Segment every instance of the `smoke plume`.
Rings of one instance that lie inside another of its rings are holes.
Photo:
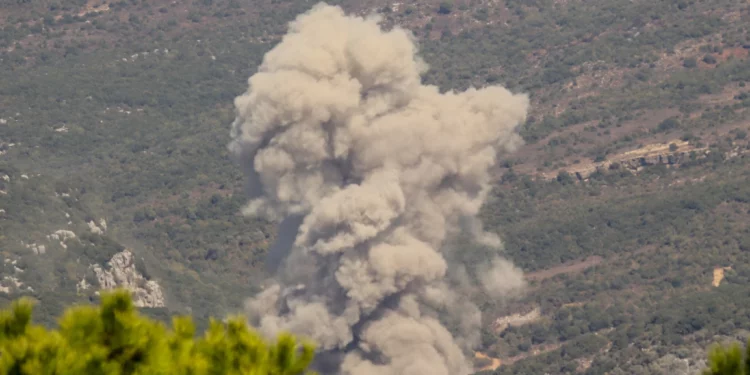
[[[500,247],[498,237],[485,232],[476,216],[490,189],[491,173],[498,155],[513,151],[522,141],[516,131],[527,115],[528,98],[497,86],[442,94],[436,86],[422,85],[421,76],[428,67],[419,57],[413,37],[404,29],[381,30],[377,19],[348,16],[339,8],[320,3],[291,23],[287,36],[265,56],[259,71],[249,79],[249,91],[235,99],[237,118],[233,124],[231,150],[254,181],[252,198],[243,211],[249,215],[261,215],[283,223],[281,232],[286,233],[272,249],[273,269],[284,259],[272,282],[246,304],[253,324],[270,337],[285,330],[317,341],[322,372],[361,375],[462,375],[472,372],[465,353],[478,343],[480,312],[462,292],[473,284],[500,298],[523,285],[521,272],[500,258],[473,279],[461,266],[451,264],[446,239],[461,232],[470,233],[478,244]]]

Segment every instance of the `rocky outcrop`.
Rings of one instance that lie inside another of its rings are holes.
[[[0,281],[0,293],[10,294],[17,291],[21,291],[24,285],[19,279],[14,276],[4,276]]]
[[[0,293],[10,294],[14,293],[25,292],[34,292],[33,288],[29,286],[25,286],[23,282],[16,276],[10,275],[5,275],[0,280]],[[17,275],[24,273],[24,270],[17,266],[17,260],[13,260],[6,258],[4,261],[6,270],[14,271],[12,272]]]
[[[46,253],[46,246],[44,245],[39,245],[35,243],[27,244],[22,241],[21,244],[28,249],[29,249],[36,255],[42,255]]]
[[[47,235],[48,240],[59,241],[60,246],[67,250],[67,245],[65,242],[68,240],[76,239],[77,237],[74,232],[68,230],[64,230],[60,229],[49,235]]]
[[[92,233],[101,235],[102,234],[106,231],[106,221],[103,219],[100,220],[100,224],[99,226],[92,220],[87,223],[91,232]]]
[[[85,278],[83,279],[81,279],[79,283],[76,284],[76,289],[79,294],[91,288],[91,284],[88,283]]]
[[[51,234],[46,237],[51,240],[64,241],[68,239],[75,239],[76,237],[75,233],[71,231],[62,229],[58,230]]]
[[[93,265],[92,267],[101,290],[109,290],[117,288],[124,288],[130,290],[133,294],[134,304],[139,307],[165,307],[165,302],[164,295],[160,285],[155,281],[146,279],[136,268],[135,261],[135,257],[128,249],[114,255],[108,263],[109,269],[104,269],[99,265]],[[88,289],[88,283],[84,280],[77,286],[79,290],[83,290]]]

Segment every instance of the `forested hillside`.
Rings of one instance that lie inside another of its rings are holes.
[[[485,374],[699,374],[710,342],[745,340],[750,329],[750,164],[750,85],[750,4],[740,0],[583,1],[579,0],[473,0],[401,2],[346,0],[329,2],[357,14],[379,13],[387,27],[400,26],[412,31],[430,68],[423,80],[446,90],[497,84],[531,95],[531,113],[521,132],[526,145],[502,160],[490,201],[481,210],[486,229],[502,237],[505,256],[522,268],[529,286],[519,298],[495,301],[480,291],[473,295],[483,313],[482,347],[474,365]],[[237,312],[268,275],[263,258],[276,237],[274,222],[241,216],[241,207],[246,201],[245,178],[227,151],[234,98],[243,92],[266,52],[280,41],[288,22],[314,4],[304,0],[245,0],[0,0],[0,255],[0,297],[4,305],[24,295],[40,301],[35,310],[38,320],[50,326],[68,305],[98,301],[98,291],[121,285],[136,291],[135,302],[145,314],[162,319],[174,314],[193,314],[201,330],[209,317]],[[460,253],[469,264],[480,265],[490,259],[489,250],[458,239],[449,246],[465,246]]]

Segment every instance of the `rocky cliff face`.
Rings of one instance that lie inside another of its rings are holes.
[[[135,257],[128,249],[114,255],[108,263],[109,269],[104,269],[99,264],[91,266],[95,274],[100,289],[107,290],[118,288],[124,288],[130,290],[133,294],[134,302],[137,307],[165,307],[165,302],[164,295],[160,285],[155,281],[146,279],[136,268],[135,263]],[[88,289],[90,286],[84,279],[78,284],[79,289]]]

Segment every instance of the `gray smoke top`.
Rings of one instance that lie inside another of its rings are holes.
[[[476,285],[499,298],[524,286],[521,271],[500,257],[486,265],[474,279],[459,265],[448,264],[451,250],[445,240],[467,229],[481,244],[500,247],[499,238],[484,232],[476,216],[490,189],[491,175],[498,154],[511,152],[522,142],[516,130],[526,117],[529,99],[498,86],[441,94],[437,87],[421,84],[421,75],[427,69],[409,32],[398,28],[383,32],[376,18],[347,17],[340,8],[319,4],[290,24],[288,35],[266,55],[258,72],[249,78],[249,90],[235,100],[238,115],[233,125],[231,150],[255,181],[255,195],[243,211],[249,215],[259,215],[285,222],[284,232],[294,237],[272,251],[289,252],[272,283],[246,304],[253,324],[269,337],[286,330],[317,341],[324,372],[359,375],[463,375],[472,371],[465,355],[479,340],[480,311],[461,292]]]

